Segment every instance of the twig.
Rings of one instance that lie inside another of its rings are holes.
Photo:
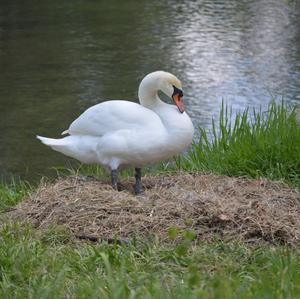
[[[100,241],[103,242],[107,242],[109,244],[126,245],[130,244],[128,240],[115,239],[113,238],[100,237],[88,235],[75,235],[75,237],[81,240],[87,240],[96,243]]]

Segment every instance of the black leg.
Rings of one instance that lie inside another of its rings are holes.
[[[134,188],[135,194],[140,194],[142,191],[141,175],[141,168],[135,168],[135,176],[136,182]]]
[[[111,173],[111,180],[113,189],[118,190],[117,187],[117,170],[112,170]]]

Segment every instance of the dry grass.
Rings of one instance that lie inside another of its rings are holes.
[[[179,230],[194,230],[198,239],[222,238],[239,240],[247,242],[278,242],[286,244],[296,245],[300,243],[300,197],[298,192],[289,188],[282,184],[263,180],[251,180],[247,179],[221,176],[180,173],[173,175],[163,175],[152,177],[144,177],[143,183],[146,190],[142,196],[134,196],[132,192],[133,180],[126,180],[122,182],[122,191],[118,192],[113,190],[107,183],[95,180],[86,180],[79,178],[69,178],[59,179],[54,183],[42,184],[39,189],[18,205],[14,210],[7,213],[8,217],[32,223],[38,228],[46,228],[57,224],[64,225],[76,235],[86,235],[104,238],[112,238],[127,239],[136,235],[148,236],[154,234],[162,240],[168,239],[168,231],[169,227],[175,227]]]

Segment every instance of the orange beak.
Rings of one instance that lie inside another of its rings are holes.
[[[172,97],[173,100],[176,105],[181,113],[185,112],[184,111],[184,106],[179,93],[175,94]]]

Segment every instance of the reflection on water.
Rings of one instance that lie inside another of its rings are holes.
[[[0,159],[0,172],[2,176],[14,174],[29,179],[35,179],[42,175],[52,175],[50,167],[65,164],[66,158],[40,144],[34,139],[35,134],[56,137],[87,107],[107,99],[136,99],[138,83],[144,75],[154,70],[161,69],[172,72],[180,78],[184,85],[186,107],[195,125],[209,126],[211,117],[216,116],[222,99],[237,109],[247,106],[266,106],[272,96],[283,96],[290,102],[300,103],[300,9],[298,1],[271,0],[251,1],[226,0],[222,1],[174,1],[140,1],[132,0],[90,1],[76,0],[72,1],[2,0],[0,4]]]

